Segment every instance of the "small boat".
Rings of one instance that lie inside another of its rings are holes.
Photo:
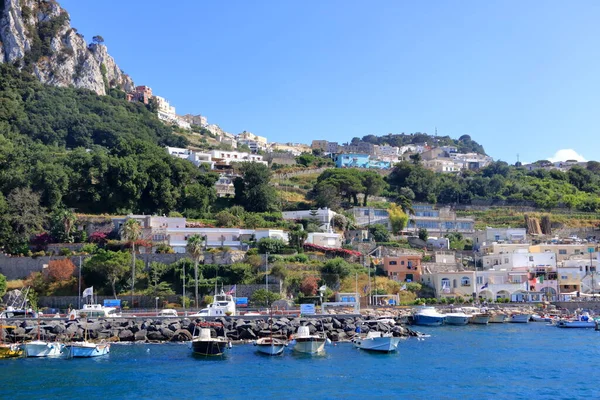
[[[319,353],[324,351],[324,346],[327,339],[323,336],[318,334],[311,335],[310,331],[308,326],[299,326],[297,333],[293,337],[295,343],[294,346],[294,350],[301,353],[314,354]]]
[[[115,318],[122,317],[122,315],[116,307],[106,307],[102,305],[98,304],[84,304],[82,309],[78,310],[71,310],[68,316],[68,320],[75,320],[81,318]]]
[[[196,318],[197,317],[215,316],[219,316],[223,317],[228,316],[236,316],[236,310],[235,299],[231,294],[221,291],[221,293],[214,296],[214,300],[208,307],[203,309],[196,313],[188,316]]]
[[[277,355],[282,354],[284,350],[287,345],[286,341],[281,339],[270,337],[264,337],[266,338],[261,338],[255,341],[254,344],[257,348],[258,352],[269,355]]]
[[[541,315],[532,314],[530,320],[532,322],[552,322],[552,318],[546,315],[543,316]]]
[[[104,343],[104,342],[97,344],[86,341],[81,342],[72,342],[65,346],[65,353],[68,358],[88,358],[101,356],[106,355],[110,352],[110,343]]]
[[[16,326],[5,326],[0,324],[0,359],[4,359],[20,357],[23,353],[22,348],[17,344],[12,344],[4,343],[4,329],[16,329]]]
[[[446,317],[446,315],[439,313],[435,308],[431,307],[424,307],[413,315],[413,322],[415,325],[430,326],[439,326],[443,324]]]
[[[55,342],[49,342],[41,340],[36,340],[22,345],[26,357],[58,357],[62,355],[65,349],[65,345],[61,343]]]
[[[499,312],[494,312],[490,314],[489,323],[505,323],[507,318],[507,315],[503,313]]]
[[[589,313],[585,312],[577,317],[576,319],[562,319],[557,322],[556,326],[560,328],[596,328],[596,321],[590,317]]]
[[[229,341],[227,339],[220,337],[213,338],[211,335],[211,328],[199,328],[199,335],[192,338],[191,345],[193,354],[207,356],[218,356],[222,355],[229,345]]]
[[[445,324],[450,325],[467,325],[469,322],[470,316],[466,314],[463,312],[454,312],[452,313],[448,313],[444,314],[445,316]]]
[[[509,318],[509,322],[514,323],[528,323],[531,316],[530,314],[520,313],[512,313]]]
[[[400,341],[400,337],[395,337],[390,333],[384,333],[377,331],[371,331],[365,336],[355,336],[352,340],[353,345],[360,349],[371,351],[384,352],[391,352],[396,351]]]

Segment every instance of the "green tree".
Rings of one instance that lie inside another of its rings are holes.
[[[372,237],[375,241],[376,242],[389,242],[390,238],[388,229],[383,225],[381,224],[374,224],[370,226],[369,231]]]
[[[243,178],[238,178],[234,181],[235,193],[235,202],[244,207],[245,210],[251,212],[263,212],[276,210],[278,201],[275,189],[270,185],[271,173],[267,166],[259,163],[247,162],[240,165],[240,171]]]
[[[419,239],[424,240],[422,241],[427,241],[428,237],[428,232],[426,228],[420,228],[418,231],[418,235]]]
[[[251,295],[250,300],[253,305],[268,306],[282,297],[279,294],[271,292],[265,289],[258,289]]]
[[[361,179],[364,189],[364,193],[363,206],[367,206],[369,196],[376,196],[380,194],[386,184],[381,175],[374,171],[366,171],[362,173]]]
[[[132,258],[130,254],[121,251],[116,252],[100,249],[95,255],[87,259],[84,266],[87,273],[92,272],[98,273],[106,279],[110,285],[114,297],[117,298],[117,284],[124,279],[130,267]],[[140,269],[143,267],[143,263],[139,262],[134,268]],[[87,278],[85,282],[89,282]]]
[[[134,301],[135,280],[136,264],[136,257],[135,242],[141,237],[142,228],[140,224],[137,220],[133,219],[127,219],[121,228],[121,237],[131,243],[132,268],[131,269],[131,301],[133,307]]]
[[[9,219],[13,230],[13,237],[9,245],[9,252],[27,244],[33,235],[42,231],[46,218],[46,213],[44,208],[40,204],[40,195],[27,188],[19,188],[12,190],[7,199]]]
[[[280,294],[282,294],[288,275],[288,270],[284,262],[277,262],[272,265],[269,274],[275,277],[279,280],[279,290]]]
[[[335,290],[338,289],[341,281],[350,275],[351,271],[350,264],[341,258],[335,258],[326,262],[321,269],[322,279],[325,281],[327,286]]]
[[[62,243],[72,243],[74,240],[74,233],[75,227],[76,217],[72,210],[66,209],[60,209],[55,211],[52,217],[52,235],[54,239]]]
[[[1,274],[0,275],[0,298],[4,296],[6,292],[7,286],[7,281],[5,276]]]
[[[288,241],[290,245],[300,252],[302,251],[304,243],[308,237],[308,233],[304,230],[302,224],[297,224],[288,232]]]
[[[265,253],[274,254],[280,254],[285,246],[285,243],[281,239],[273,238],[261,238],[257,243],[258,250],[260,254],[267,254]]]
[[[158,286],[162,283],[161,281],[162,277],[171,269],[171,266],[163,263],[157,262],[151,262],[149,266],[149,281],[153,290],[154,296],[158,295],[160,291],[164,292],[164,290],[160,290]]]
[[[191,254],[194,262],[194,268],[195,290],[195,305],[197,309],[199,305],[198,280],[198,265],[203,255],[204,249],[204,245],[202,237],[196,234],[189,237],[187,241],[186,249],[189,254]]]

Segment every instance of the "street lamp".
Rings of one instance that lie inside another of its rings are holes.
[[[155,304],[156,309],[156,313],[158,317],[158,307],[159,297],[156,297],[155,300],[156,306]]]

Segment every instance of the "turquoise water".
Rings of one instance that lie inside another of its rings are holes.
[[[224,359],[205,359],[192,357],[188,346],[183,344],[153,345],[113,345],[109,356],[93,359],[66,360],[58,359],[20,359],[0,361],[0,399],[148,399],[193,398],[248,399],[281,398],[301,399],[376,398],[445,399],[555,399],[600,398],[600,331],[559,329],[540,323],[456,327],[418,328],[432,337],[420,341],[413,338],[402,341],[397,354],[373,354],[355,349],[348,343],[327,346],[325,356],[304,356],[288,351],[281,358],[258,355],[252,345],[236,345]]]

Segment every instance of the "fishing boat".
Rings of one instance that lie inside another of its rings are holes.
[[[413,322],[415,325],[430,326],[439,326],[443,324],[446,317],[446,315],[438,312],[435,308],[431,307],[423,307],[417,312],[413,315]]]
[[[20,357],[24,353],[18,344],[10,344],[4,342],[4,329],[16,329],[16,326],[6,326],[0,324],[0,359],[4,359]]]
[[[550,316],[546,315],[541,315],[533,314],[535,315],[531,315],[530,321],[533,322],[552,322],[552,318]]]
[[[462,309],[469,317],[469,323],[479,325],[486,325],[490,322],[491,314],[486,311],[488,309],[480,309],[476,307],[463,307]]]
[[[213,338],[211,335],[211,330],[208,328],[200,328],[198,336],[193,336],[191,343],[191,347],[193,354],[205,356],[218,356],[223,355],[224,351],[231,345],[227,339],[220,337]],[[196,329],[194,331],[195,334]]]
[[[41,339],[41,329],[39,317],[38,316],[37,335],[37,340],[26,343],[22,345],[24,352],[26,357],[57,357],[62,355],[64,350],[64,344],[57,342],[49,342]]]
[[[287,344],[285,340],[280,339],[272,337],[266,337],[255,340],[254,344],[257,348],[258,352],[272,356],[282,354]]]
[[[198,313],[190,315],[190,317],[221,316],[221,317],[230,316],[236,316],[236,310],[235,299],[231,294],[221,291],[221,293],[215,295],[213,301],[208,307],[201,310]]]
[[[530,319],[531,315],[530,314],[522,313],[512,313],[509,318],[509,322],[514,323],[528,323]]]
[[[448,325],[459,325],[459,326],[468,324],[470,316],[466,314],[463,312],[454,312],[450,313],[446,313],[444,322]]]
[[[390,333],[384,333],[377,331],[369,331],[366,336],[355,336],[352,340],[353,345],[360,349],[379,352],[391,352],[396,351],[400,341],[400,337],[395,337]]]
[[[68,358],[88,358],[101,356],[106,355],[110,352],[110,343],[103,342],[98,344],[86,341],[81,342],[73,342],[65,346],[65,353]]]
[[[327,339],[323,335],[317,334],[310,334],[309,326],[299,326],[297,333],[293,336],[294,344],[294,350],[301,353],[314,354],[319,353],[324,351],[324,346]]]
[[[115,318],[122,317],[122,315],[116,307],[106,307],[100,304],[84,304],[82,309],[78,310],[71,310],[68,316],[68,320],[74,320],[80,318]]]

